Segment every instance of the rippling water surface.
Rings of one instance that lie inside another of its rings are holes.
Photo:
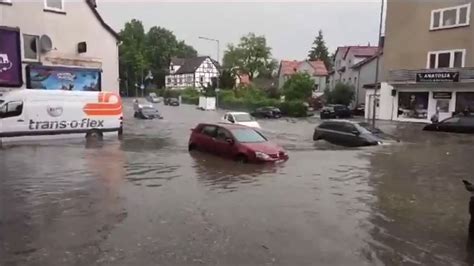
[[[187,153],[187,140],[191,129],[199,122],[219,120],[221,113],[196,111],[192,106],[171,107],[159,106],[166,119],[158,121],[143,121],[130,118],[131,105],[127,103],[126,133],[122,141],[109,140],[99,145],[86,145],[82,140],[38,143],[34,145],[6,146],[0,153],[0,265],[465,265],[474,263],[474,250],[467,243],[468,206],[469,196],[462,186],[461,179],[473,177],[474,138],[470,136],[421,132],[421,125],[381,123],[381,128],[401,139],[401,143],[378,147],[360,148],[343,148],[323,142],[314,143],[311,138],[319,119],[288,119],[260,121],[265,134],[289,150],[290,161],[275,165],[243,165],[201,153]]]

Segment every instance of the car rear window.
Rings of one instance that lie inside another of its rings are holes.
[[[246,122],[253,121],[253,118],[248,114],[235,114],[233,115],[236,121],[239,122]]]

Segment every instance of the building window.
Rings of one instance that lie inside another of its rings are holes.
[[[465,57],[466,50],[462,49],[460,50],[435,51],[428,53],[428,57],[427,68],[431,69],[442,68],[457,68],[464,67]]]
[[[399,92],[398,97],[398,118],[424,119],[428,119],[428,110],[429,96],[429,92]]]
[[[167,83],[170,84],[172,83],[172,80],[169,76],[167,79]]]
[[[204,76],[200,76],[200,83],[204,83]]]
[[[450,28],[469,25],[470,19],[470,12],[471,4],[464,5],[453,7],[433,10],[431,14],[431,25],[430,29],[432,30]]]
[[[39,52],[38,54],[39,46],[39,36],[33,35],[23,34],[23,43],[24,59],[27,60],[39,61]]]
[[[57,11],[64,11],[64,0],[45,0],[45,9]]]

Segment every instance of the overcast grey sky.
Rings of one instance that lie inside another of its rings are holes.
[[[216,58],[216,44],[198,39],[199,36],[205,36],[221,40],[221,58],[227,43],[237,43],[240,37],[250,32],[265,36],[275,58],[279,60],[284,59],[304,59],[319,29],[323,30],[327,44],[332,52],[339,46],[346,45],[359,45],[376,44],[378,32],[380,2],[372,0],[359,1],[353,0],[347,0],[292,2],[201,2],[196,1],[188,2],[154,1],[127,1],[99,0],[99,10],[105,19],[116,31],[120,30],[125,22],[135,18],[143,22],[146,30],[154,25],[164,27],[174,32],[177,38],[185,41],[196,49],[200,55],[209,55]]]

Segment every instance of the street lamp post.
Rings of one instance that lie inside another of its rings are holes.
[[[384,8],[385,0],[381,0],[380,16],[379,23],[378,44],[378,48],[376,56],[376,66],[375,79],[375,83],[373,99],[372,125],[375,129],[376,118],[376,114],[377,100],[378,100],[377,95],[377,91],[379,88],[379,72],[380,58],[381,40],[382,34],[383,20]]]
[[[220,41],[216,39],[205,37],[200,36],[197,38],[204,40],[215,42],[216,42],[217,46],[217,56],[216,60],[219,65],[220,65]],[[216,93],[216,110],[218,107],[218,94],[220,85],[219,74],[216,78],[216,84],[217,88]],[[219,73],[219,68],[218,71]],[[218,67],[217,65],[216,67]]]

